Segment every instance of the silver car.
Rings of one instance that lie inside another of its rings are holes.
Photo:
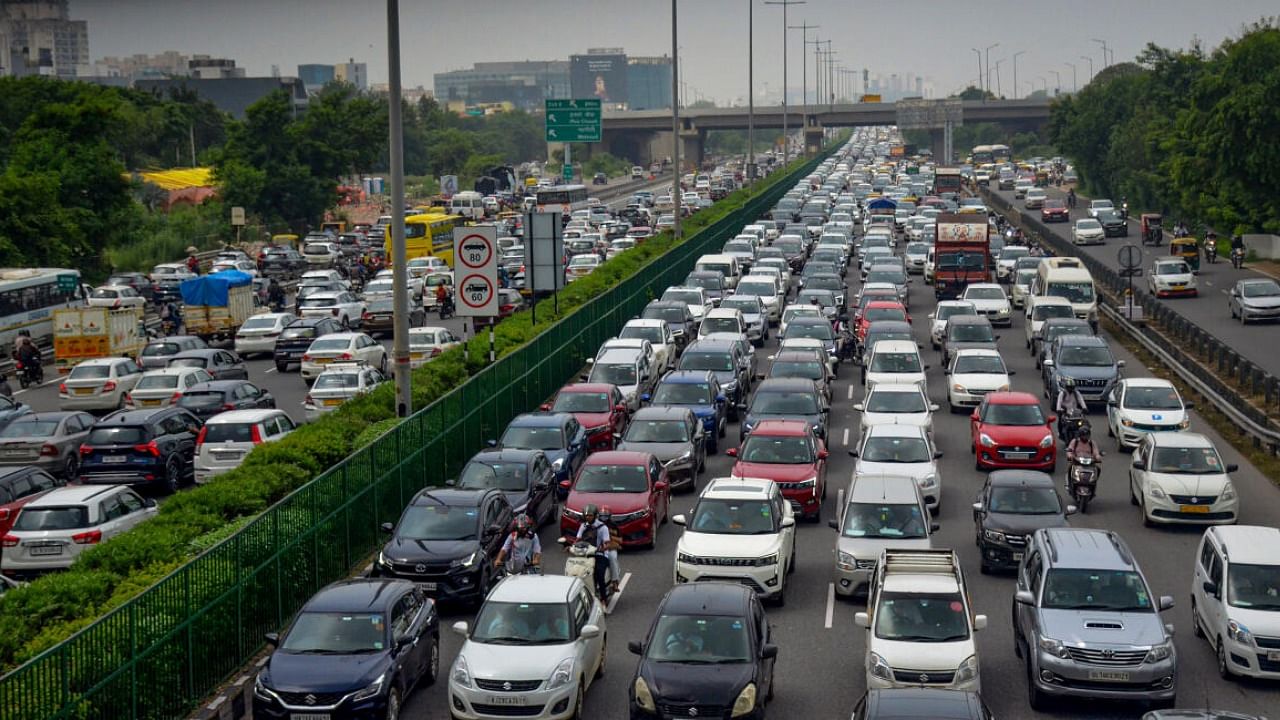
[[[846,504],[840,508],[838,518],[829,521],[829,526],[838,531],[834,580],[836,592],[843,596],[850,596],[866,589],[874,572],[881,551],[887,548],[932,549],[931,535],[940,528],[932,523],[916,484],[911,478],[894,475],[867,475],[853,479],[847,492]]]
[[[1271,278],[1257,278],[1237,281],[1230,293],[1228,307],[1232,318],[1239,318],[1242,324],[1246,324],[1251,320],[1267,320],[1280,318],[1280,283]]]
[[[96,421],[94,417],[86,412],[72,411],[55,411],[28,414],[17,417],[0,432],[0,466],[35,466],[52,475],[65,477],[71,479],[76,477],[80,459],[79,448]]]

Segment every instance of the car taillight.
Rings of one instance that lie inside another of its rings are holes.
[[[155,439],[145,444],[138,444],[133,446],[134,450],[141,453],[146,453],[158,458],[161,454]]]
[[[308,353],[304,353],[301,359],[305,362],[310,362],[312,358],[311,357]]]
[[[315,405],[314,399],[309,394],[304,397],[304,405]]]
[[[371,319],[372,315],[369,311],[364,311],[363,313],[362,311],[362,319],[366,320]]]
[[[41,456],[56,457],[59,453],[58,449],[53,445],[47,443],[41,446],[40,454]]]
[[[256,424],[251,426],[251,440],[255,445],[263,442],[262,434],[258,425]]]
[[[432,350],[431,355],[433,357],[440,355],[442,352],[442,348],[438,347],[434,347]]]
[[[104,383],[102,390],[104,392],[110,392],[114,391],[117,387],[117,383],[115,381],[109,380]]]
[[[4,547],[15,547],[19,544],[19,539],[16,535],[7,534],[0,540],[0,544]]]
[[[121,305],[121,301],[122,300],[118,299],[113,303],[112,307],[115,308],[119,308]]]
[[[170,404],[176,404],[182,396],[182,393],[179,391],[173,394],[170,399]]]
[[[87,455],[94,451],[92,447],[86,444],[82,444],[79,448],[79,453],[82,455]]]
[[[221,407],[222,410],[227,411],[234,410],[236,409],[234,405],[230,403],[224,403]]]
[[[59,384],[59,394],[67,394],[68,390],[65,382]]]
[[[197,448],[204,443],[207,435],[208,426],[204,426],[201,430],[197,437],[196,442]]]
[[[349,353],[344,352],[338,356],[338,360],[349,360],[353,359],[353,355]]]
[[[0,508],[0,522],[7,521],[10,519],[12,513],[9,508]]]
[[[96,544],[100,542],[102,538],[102,534],[101,530],[93,530],[86,532],[72,535],[72,541],[76,544]]]

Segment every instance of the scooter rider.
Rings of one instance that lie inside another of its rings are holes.
[[[436,286],[436,295],[437,309],[444,314],[449,314],[452,309],[452,301],[448,286],[443,283]]]
[[[1079,458],[1092,458],[1095,463],[1100,462],[1101,454],[1099,448],[1091,439],[1091,430],[1089,425],[1086,421],[1079,430],[1075,438],[1067,445],[1066,454],[1069,463],[1073,463]]]
[[[521,573],[528,566],[539,567],[541,563],[542,550],[539,539],[534,529],[534,523],[527,515],[522,514],[515,520],[515,528],[508,536],[494,561],[494,568],[501,568],[504,562],[510,561],[509,571],[514,574]]]
[[[593,575],[593,580],[596,586],[599,597],[603,603],[607,599],[608,577],[610,567],[607,555],[611,538],[609,528],[600,519],[598,506],[589,503],[583,510],[583,519],[578,529],[577,540],[584,540],[594,545],[599,553],[595,557],[595,565]]]
[[[1062,380],[1056,403],[1055,409],[1058,415],[1058,432],[1060,439],[1066,440],[1066,429],[1067,415],[1077,411],[1082,415],[1087,413],[1087,404],[1072,378],[1066,378]]]
[[[621,537],[618,529],[613,522],[611,510],[608,506],[601,506],[599,512],[599,518],[602,524],[606,526],[610,534],[608,549],[606,553],[609,563],[611,577],[610,586],[610,594],[617,593],[621,573],[618,555],[621,548]]]

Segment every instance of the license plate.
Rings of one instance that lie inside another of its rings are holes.
[[[158,406],[163,402],[160,400],[147,400],[140,400],[137,404],[141,407],[151,407]]]
[[[331,715],[327,713],[295,713],[290,715],[290,720],[330,720]]]
[[[6,457],[19,457],[26,456],[33,453],[24,448],[5,448],[2,454]]]
[[[419,352],[414,352],[410,354],[411,360],[419,360],[425,358],[425,353]]]
[[[1019,552],[1017,553],[1012,553],[1012,558],[1014,562],[1019,562],[1024,558],[1024,553]]]
[[[1032,453],[1024,452],[1007,452],[1002,454],[1009,459],[1028,459],[1032,457]]]
[[[1131,675],[1127,672],[1111,671],[1090,671],[1087,679],[1097,681],[1128,682]]]
[[[241,458],[242,453],[238,451],[234,451],[232,452],[215,452],[214,455],[215,459],[220,460],[232,460]]]
[[[128,458],[123,456],[105,456],[101,458],[101,462],[110,464],[113,463],[123,463],[127,462]]]
[[[329,358],[314,358],[313,361],[315,364],[322,365],[328,364],[333,361]]]
[[[74,394],[79,395],[89,395],[93,393],[93,388],[74,388]]]
[[[525,701],[523,697],[519,695],[490,695],[488,698],[489,703],[495,705],[502,705],[513,706],[524,705]]]
[[[1275,662],[1280,662],[1280,651],[1273,650],[1267,652],[1267,657],[1268,661]]]
[[[434,582],[421,582],[417,584],[426,592],[435,592],[438,588],[438,583]]]
[[[1075,491],[1079,496],[1086,497],[1091,495],[1091,488],[1087,486],[1078,486]]]
[[[27,546],[28,554],[32,556],[43,556],[58,555],[62,554],[62,545],[58,544],[50,544],[46,545],[39,545]]]
[[[335,406],[339,405],[344,401],[340,398],[331,398],[323,400],[323,406]]]
[[[1180,507],[1180,511],[1184,513],[1199,514],[1204,514],[1209,512],[1210,510],[1209,506],[1205,505],[1184,505]]]

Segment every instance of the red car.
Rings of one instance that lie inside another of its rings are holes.
[[[541,410],[546,411],[572,413],[588,435],[589,451],[614,449],[616,442],[614,434],[620,434],[625,430],[628,418],[625,401],[617,386],[605,383],[578,383],[564,386],[558,392],[553,401],[542,405]]]
[[[1042,222],[1069,222],[1069,211],[1064,201],[1053,199],[1046,199],[1041,210],[1041,216]]]
[[[808,422],[793,420],[762,420],[749,434],[740,448],[726,450],[727,455],[738,458],[731,473],[733,477],[770,479],[778,484],[784,497],[791,502],[798,512],[816,522],[820,516],[822,502],[826,494],[826,461],[828,453],[822,440],[813,431]]]
[[[29,466],[0,467],[0,536],[5,536],[12,527],[17,516],[24,506],[51,491],[64,485],[64,481],[38,468]]]
[[[561,489],[568,492],[561,514],[561,535],[576,536],[585,505],[592,504],[610,510],[624,548],[637,547],[653,548],[655,544],[659,525],[666,523],[669,517],[670,490],[667,475],[662,463],[650,453],[612,450],[594,453],[587,458],[574,481],[561,481]]]
[[[1035,395],[1023,392],[997,392],[986,395],[971,415],[971,436],[976,468],[982,470],[1005,468],[1019,468],[1034,469],[1052,473],[1056,464],[1056,438],[1052,425],[1057,421],[1054,415],[1045,416]]]
[[[884,320],[911,322],[910,317],[902,303],[895,301],[884,301],[878,300],[870,302],[858,317],[856,331],[859,342],[865,340],[867,330],[873,321]]]

